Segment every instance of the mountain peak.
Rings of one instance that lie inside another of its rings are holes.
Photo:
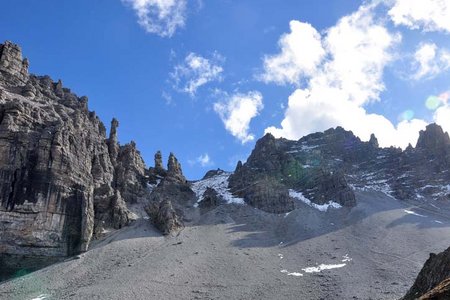
[[[430,151],[434,152],[438,151],[439,152],[448,147],[450,147],[450,141],[449,134],[443,131],[442,127],[435,123],[427,125],[425,130],[421,130],[419,134],[419,138],[417,143],[416,148]]]
[[[6,41],[2,44],[0,44],[0,71],[6,72],[7,74],[11,75],[23,83],[27,81],[28,77],[28,69],[29,63],[27,58],[23,59],[22,56],[22,52],[20,46],[9,41]]]

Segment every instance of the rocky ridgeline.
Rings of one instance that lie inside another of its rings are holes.
[[[272,135],[268,134],[257,142],[256,146],[245,164],[239,162],[234,173],[230,178],[230,186],[233,192],[250,204],[270,212],[286,212],[293,209],[295,201],[288,197],[288,190],[292,189],[299,192],[316,204],[323,204],[331,200],[348,207],[355,205],[354,189],[373,189],[385,192],[401,200],[440,199],[450,199],[450,141],[448,133],[444,133],[441,127],[435,124],[429,124],[425,131],[421,131],[416,147],[409,146],[404,152],[398,148],[380,148],[376,138],[373,134],[368,142],[363,142],[351,132],[339,127],[320,133],[315,133],[304,137],[297,141],[291,141],[284,139],[275,139]]]
[[[118,120],[112,120],[110,136],[106,139],[106,129],[95,113],[88,110],[86,97],[79,97],[63,86],[61,81],[55,82],[49,77],[28,74],[28,61],[22,58],[20,47],[6,41],[0,48],[0,230],[2,234],[0,241],[0,254],[55,257],[66,256],[86,250],[93,236],[107,228],[120,228],[128,224],[135,217],[128,209],[126,204],[136,202],[138,198],[148,193],[146,179],[148,171],[134,142],[120,146],[117,137]]]
[[[239,162],[234,173],[229,180],[232,192],[242,198],[248,203],[265,211],[277,213],[282,213],[290,211],[296,207],[294,199],[289,196],[289,189],[301,192],[306,197],[316,204],[322,204],[332,201],[350,207],[355,205],[355,195],[347,183],[343,173],[339,171],[334,172],[319,164],[312,166],[310,161],[299,156],[300,150],[291,150],[297,147],[297,143],[284,139],[275,139],[271,134],[267,134],[258,141],[250,156],[245,164]]]

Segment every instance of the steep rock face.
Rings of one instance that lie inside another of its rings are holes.
[[[117,159],[117,164],[115,170],[115,185],[127,202],[135,203],[139,197],[143,197],[146,193],[146,187],[147,183],[146,174],[146,166],[139,152],[136,147],[136,144],[132,141],[130,143],[120,147]]]
[[[405,151],[397,148],[380,148],[376,137],[372,134],[368,142],[363,142],[350,131],[346,131],[341,127],[333,128],[306,136],[297,141],[291,141],[284,139],[275,139],[270,133],[260,139],[245,164],[239,162],[234,173],[230,178],[230,187],[234,194],[245,199],[249,204],[267,211],[279,213],[293,209],[295,203],[286,192],[291,189],[301,193],[316,204],[323,204],[329,201],[334,201],[344,206],[350,207],[356,204],[353,190],[370,188],[387,193],[401,200],[440,199],[450,199],[450,137],[437,124],[430,124],[420,133],[420,137],[415,148],[410,145]]]
[[[147,213],[158,230],[160,230],[163,235],[168,235],[179,230],[184,227],[183,223],[180,219],[179,215],[173,207],[172,203],[169,199],[165,199],[159,202],[152,202],[145,208]]]
[[[440,254],[430,254],[430,258],[426,262],[408,293],[404,296],[403,300],[424,299],[450,299],[444,297],[450,295],[448,285],[449,287],[448,280],[450,277],[450,248],[441,253]],[[433,293],[435,297],[432,297]],[[440,294],[441,298],[438,297]]]
[[[430,159],[435,159],[442,163],[447,169],[450,167],[450,138],[448,133],[444,132],[442,128],[435,124],[431,124],[427,126],[425,131],[420,131],[419,138],[416,147],[417,151],[423,156]]]
[[[169,156],[167,170],[162,167],[162,157],[161,152],[158,151],[155,156],[155,167],[149,169],[149,177],[154,179],[156,183],[156,187],[152,191],[149,198],[149,202],[145,210],[149,216],[152,223],[166,235],[176,231],[183,227],[183,219],[187,207],[193,207],[196,201],[196,197],[185,178],[182,172],[181,166],[172,152]]]
[[[450,299],[450,278],[448,278],[442,282],[430,291],[420,297],[419,300],[446,300]]]
[[[353,192],[347,184],[343,174],[339,173],[334,174],[320,167],[312,168],[295,157],[294,153],[290,150],[292,142],[284,139],[275,139],[271,134],[267,134],[258,141],[250,156],[245,164],[239,162],[234,173],[229,180],[232,192],[242,198],[251,205],[269,212],[280,213],[291,211],[295,206],[294,200],[289,195],[289,188],[304,192],[314,203],[321,204],[332,200],[346,206],[352,206],[356,203]]]
[[[382,191],[402,200],[420,200],[425,198],[431,200],[450,200],[450,141],[448,133],[444,133],[441,127],[431,123],[421,134],[416,147],[409,146],[405,151],[393,147],[380,149],[376,137],[372,134],[368,142],[363,142],[351,132],[339,127],[306,136],[297,141],[291,141],[284,139],[276,139],[269,134],[260,139],[245,164],[239,162],[234,173],[230,178],[229,185],[234,194],[245,199],[247,203],[270,212],[286,212],[294,207],[294,200],[286,198],[286,191],[290,189],[300,192],[315,204],[323,204],[329,201],[334,201],[344,206],[350,207],[356,204],[353,189],[372,189]]]
[[[168,161],[168,167],[167,178],[175,181],[178,182],[186,184],[188,182],[187,181],[182,172],[181,165],[176,158],[173,153],[170,153]]]
[[[0,44],[0,70],[13,76],[9,79],[16,83],[25,83],[28,79],[28,68],[29,64],[27,59],[22,59],[22,56],[20,47],[8,41],[7,40],[4,44]]]
[[[143,175],[145,167],[133,143],[120,148],[117,143],[116,131],[117,125],[112,127],[109,143],[106,138],[106,129],[94,112],[87,111],[87,97],[79,97],[63,86],[61,80],[55,83],[47,76],[36,76],[27,74],[28,62],[22,59],[20,48],[8,41],[0,46],[0,230],[2,234],[0,241],[0,254],[36,256],[66,256],[86,250],[94,232],[106,227],[119,228],[129,223],[132,217],[126,206],[125,201],[133,201],[131,187],[143,185]]]

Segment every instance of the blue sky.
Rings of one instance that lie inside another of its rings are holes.
[[[381,144],[404,147],[410,142],[415,145],[418,131],[434,120],[450,132],[450,2],[435,0],[394,0],[376,1],[322,0],[314,1],[276,0],[109,0],[47,1],[15,0],[2,3],[3,16],[0,20],[0,40],[10,40],[22,46],[24,55],[30,59],[30,71],[36,74],[48,74],[55,80],[62,79],[63,84],[78,94],[88,96],[90,109],[95,110],[108,127],[113,116],[120,120],[119,137],[121,144],[134,139],[148,165],[152,165],[154,152],[161,149],[165,158],[171,150],[177,155],[187,176],[192,179],[201,177],[208,169],[217,168],[232,170],[238,159],[245,159],[253,148],[255,141],[267,132],[294,139],[308,133],[341,125],[366,140],[371,132],[375,132]]]

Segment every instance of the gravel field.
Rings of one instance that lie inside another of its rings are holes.
[[[306,205],[288,214],[277,215],[269,214],[245,205],[234,204],[221,206],[201,216],[197,214],[177,236],[163,237],[144,219],[140,219],[131,226],[109,234],[103,239],[94,243],[88,252],[17,279],[0,284],[0,299],[36,299],[247,299],[397,299],[405,294],[431,252],[439,252],[450,246],[450,219],[442,214],[393,199],[379,192],[364,191],[356,193],[358,204],[354,209],[343,208],[322,212]]]

